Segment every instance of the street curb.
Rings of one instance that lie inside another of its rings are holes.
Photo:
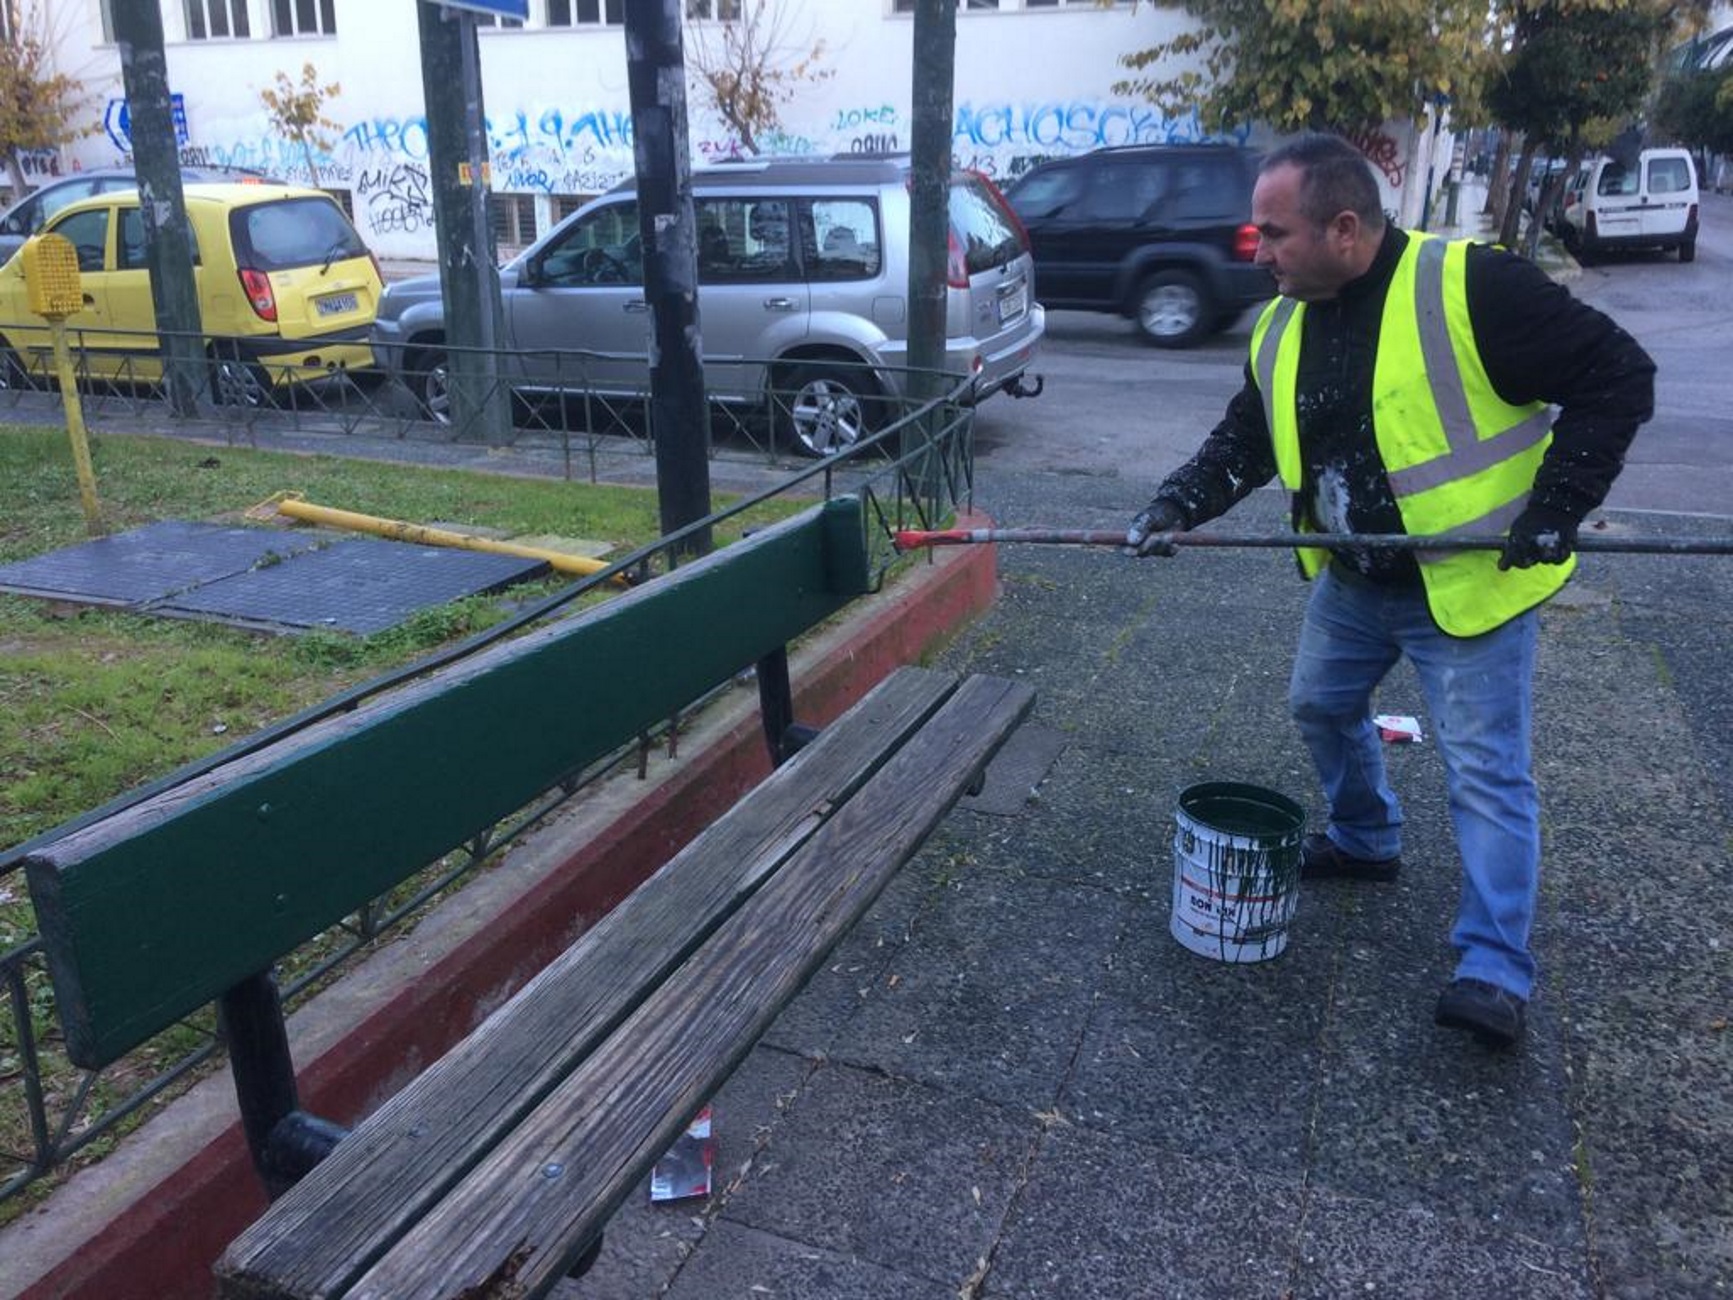
[[[741,685],[679,734],[676,753],[652,757],[646,777],[624,771],[602,781],[572,807],[512,846],[501,862],[441,904],[400,941],[388,944],[290,1018],[289,1031],[305,1108],[346,1125],[371,1112],[464,1035],[769,771],[753,688]],[[30,1300],[150,1296],[154,1300],[209,1300],[212,1266],[224,1247],[266,1207],[241,1132],[226,1068],[164,1107],[101,1162],[74,1175],[45,1202],[0,1232],[0,1294]],[[835,718],[895,667],[926,658],[992,605],[997,593],[996,549],[978,546],[935,550],[793,654],[791,668],[800,720],[821,725]],[[960,526],[989,526],[984,516],[963,516]]]

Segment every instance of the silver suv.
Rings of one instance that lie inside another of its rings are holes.
[[[902,391],[905,381],[910,204],[906,158],[782,159],[717,166],[692,175],[698,237],[700,327],[707,389],[712,400],[760,405],[771,411],[780,444],[819,456],[851,444],[872,429],[877,398]],[[500,270],[505,339],[513,388],[531,393],[583,391],[633,397],[647,391],[650,318],[644,294],[637,203],[632,183],[625,183],[581,208]],[[1044,331],[1045,310],[1032,299],[1033,271],[1026,235],[994,187],[976,174],[958,173],[951,182],[945,370],[974,377],[976,399],[1005,388],[1019,393]],[[373,340],[380,365],[405,380],[430,418],[448,420],[443,309],[437,275],[389,284],[377,312]]]

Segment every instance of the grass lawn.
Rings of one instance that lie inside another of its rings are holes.
[[[0,849],[8,848],[349,687],[506,619],[523,600],[559,590],[574,580],[558,575],[496,596],[471,598],[421,612],[397,627],[366,638],[323,632],[283,636],[0,594]],[[290,489],[318,504],[411,522],[486,527],[513,536],[558,536],[608,542],[622,556],[660,535],[655,491],[198,445],[168,439],[104,435],[91,443],[105,530],[114,533],[164,519],[237,522],[251,506]],[[69,445],[64,431],[0,424],[0,565],[88,540]],[[209,1012],[102,1072],[83,1108],[95,1116],[213,1033]],[[25,986],[51,1122],[72,1095],[80,1076],[63,1058],[46,974],[35,964],[25,967]],[[21,1052],[10,1014],[0,1016],[0,1176],[12,1176],[30,1145]],[[36,927],[21,870],[0,875],[0,953],[32,937]],[[758,507],[717,531],[718,546],[809,503],[791,498]],[[57,1172],[0,1205],[1,1225],[47,1194],[61,1179]],[[73,1159],[74,1166],[102,1157],[116,1139],[108,1135]]]
[[[476,597],[423,612],[395,628],[363,639],[334,633],[279,636],[0,594],[0,848],[9,847],[347,687],[506,618],[512,600],[545,593],[571,581],[557,576],[502,597]],[[654,539],[660,531],[655,491],[218,447],[154,438],[105,435],[92,441],[105,527],[113,533],[162,519],[237,521],[246,509],[283,490],[296,490],[318,504],[413,522],[483,526],[513,535],[555,535],[611,542],[618,556]],[[43,553],[87,539],[65,432],[0,424],[0,564]],[[0,948],[17,939],[22,880],[0,877]],[[731,534],[802,504],[789,501],[731,523]]]

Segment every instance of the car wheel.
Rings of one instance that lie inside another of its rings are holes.
[[[824,457],[855,445],[874,430],[873,407],[878,390],[865,375],[842,366],[801,365],[782,372],[773,397],[779,445],[812,457]]]
[[[1136,305],[1136,321],[1146,340],[1159,347],[1180,348],[1192,346],[1203,338],[1215,320],[1216,312],[1198,278],[1190,272],[1179,270],[1166,270],[1149,277],[1139,288]]]
[[[270,404],[271,378],[263,366],[245,359],[236,347],[214,349],[212,363],[212,384],[214,400],[220,405],[253,409],[259,409]]]
[[[1695,237],[1690,237],[1681,242],[1678,249],[1680,263],[1693,263],[1695,256]]]
[[[416,401],[426,418],[436,423],[447,425],[451,422],[451,406],[447,354],[441,349],[422,349],[410,355],[406,367],[406,380]]]

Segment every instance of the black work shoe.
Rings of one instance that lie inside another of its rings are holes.
[[[1394,881],[1402,864],[1399,857],[1380,859],[1362,859],[1347,854],[1323,833],[1310,833],[1302,840],[1300,874],[1302,879],[1342,878],[1381,882]]]
[[[1525,1031],[1525,1002],[1515,994],[1499,986],[1477,979],[1455,979],[1447,986],[1436,1005],[1435,1022],[1441,1026],[1468,1030],[1487,1047],[1508,1048],[1520,1041]]]

